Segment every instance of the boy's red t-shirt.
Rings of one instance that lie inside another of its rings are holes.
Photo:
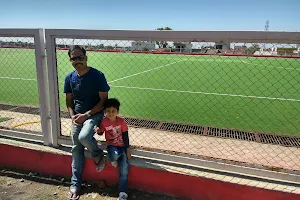
[[[117,117],[116,121],[111,121],[107,118],[104,118],[101,122],[100,127],[100,131],[104,133],[105,133],[105,137],[107,146],[111,145],[114,146],[120,146],[120,147],[124,146],[124,142],[122,137],[122,133],[126,131],[128,131],[128,127],[124,119],[120,117]]]

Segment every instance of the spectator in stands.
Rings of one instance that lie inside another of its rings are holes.
[[[110,98],[104,103],[105,115],[106,116],[102,121],[99,128],[97,127],[95,131],[96,132],[101,135],[105,132],[105,137],[107,146],[107,150],[112,166],[119,167],[119,179],[118,188],[119,196],[118,200],[127,200],[128,194],[128,177],[129,165],[128,161],[131,157],[131,153],[130,151],[129,144],[128,127],[124,119],[118,116],[119,111],[120,103],[116,98]]]
[[[97,171],[103,170],[105,166],[105,158],[102,150],[100,150],[94,137],[94,126],[100,123],[104,116],[103,104],[108,97],[108,92],[110,88],[103,73],[95,68],[87,66],[87,58],[86,51],[82,46],[75,45],[69,49],[68,53],[70,61],[75,70],[66,76],[64,86],[64,93],[66,93],[66,105],[72,120],[71,131],[71,136],[73,144],[72,149],[72,176],[70,189],[68,195],[69,199],[79,199],[82,180],[82,175],[84,164],[84,151],[85,147],[91,152]]]

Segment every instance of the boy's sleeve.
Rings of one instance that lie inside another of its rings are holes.
[[[124,144],[125,148],[129,148],[130,147],[129,142],[129,140],[128,131],[124,131],[126,132],[122,132],[122,137]]]
[[[129,142],[128,127],[125,121],[126,120],[123,120],[121,125],[122,137],[122,138],[124,142],[125,148],[129,148],[130,146]]]

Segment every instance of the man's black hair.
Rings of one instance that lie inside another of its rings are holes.
[[[70,47],[68,53],[69,57],[71,57],[71,55],[72,51],[73,51],[77,49],[81,50],[84,55],[86,56],[86,51],[82,46],[78,45],[73,45],[75,46]]]

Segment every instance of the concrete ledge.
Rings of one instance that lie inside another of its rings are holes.
[[[296,194],[258,188],[215,180],[199,177],[190,176],[157,169],[139,167],[132,165],[130,169],[129,178],[129,185],[131,188],[142,189],[153,192],[159,193],[163,193],[181,198],[189,199],[226,200],[251,200],[255,199],[274,200],[284,199],[293,200],[300,199],[300,195]],[[59,176],[70,177],[71,175],[71,158],[70,154],[57,153],[31,149],[4,144],[0,144],[0,165],[8,167],[18,168],[28,170],[39,172],[45,174],[50,174]],[[116,184],[118,177],[118,171],[109,164],[108,164],[103,172],[99,173],[94,168],[93,160],[87,157],[83,177],[84,180],[93,181],[105,180],[109,184]]]

